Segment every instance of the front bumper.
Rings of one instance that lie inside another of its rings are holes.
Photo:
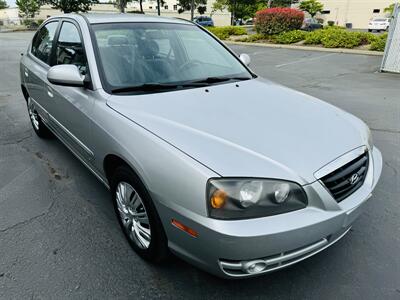
[[[364,206],[377,182],[380,176],[382,167],[382,156],[378,149],[374,148],[370,153],[370,165],[364,185],[343,201],[338,204],[319,181],[303,186],[309,198],[309,205],[304,209],[284,214],[262,218],[229,221],[217,220],[198,215],[179,207],[170,207],[160,204],[158,208],[169,242],[170,249],[180,257],[201,268],[220,277],[230,278],[245,277],[258,275],[291,265],[321,251],[334,243],[348,232],[352,224],[363,210]],[[170,225],[173,218],[198,231],[198,237],[193,237]],[[252,272],[248,268],[251,262],[256,262],[264,268],[259,272]]]

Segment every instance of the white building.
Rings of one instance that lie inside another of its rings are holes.
[[[383,17],[389,15],[383,10],[397,0],[319,0],[324,6],[324,11],[315,17],[324,19],[324,22],[330,21],[334,21],[336,25],[344,26],[348,23],[351,23],[353,28],[366,29],[368,26],[369,20],[375,17]]]

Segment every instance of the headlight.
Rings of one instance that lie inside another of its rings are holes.
[[[242,219],[262,217],[280,214],[304,208],[307,206],[307,198],[305,193],[301,186],[295,183],[287,181],[267,179],[239,179],[221,178],[219,179],[210,179],[208,183],[207,192],[207,204],[210,217],[218,219]]]

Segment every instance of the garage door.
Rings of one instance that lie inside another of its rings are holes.
[[[381,71],[400,73],[400,6],[398,3],[395,7],[392,21],[391,22],[388,38],[383,59],[381,69]]]

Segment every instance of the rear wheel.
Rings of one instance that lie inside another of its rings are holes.
[[[28,97],[27,104],[28,113],[30,118],[31,123],[34,130],[37,135],[42,138],[50,138],[54,136],[50,130],[46,127],[38,113],[35,109],[30,97]]]
[[[130,168],[123,166],[116,169],[111,180],[111,187],[112,197],[116,213],[121,227],[132,248],[143,258],[149,261],[156,262],[163,261],[168,255],[167,239],[160,220],[154,205],[149,195],[144,186],[139,179]]]

